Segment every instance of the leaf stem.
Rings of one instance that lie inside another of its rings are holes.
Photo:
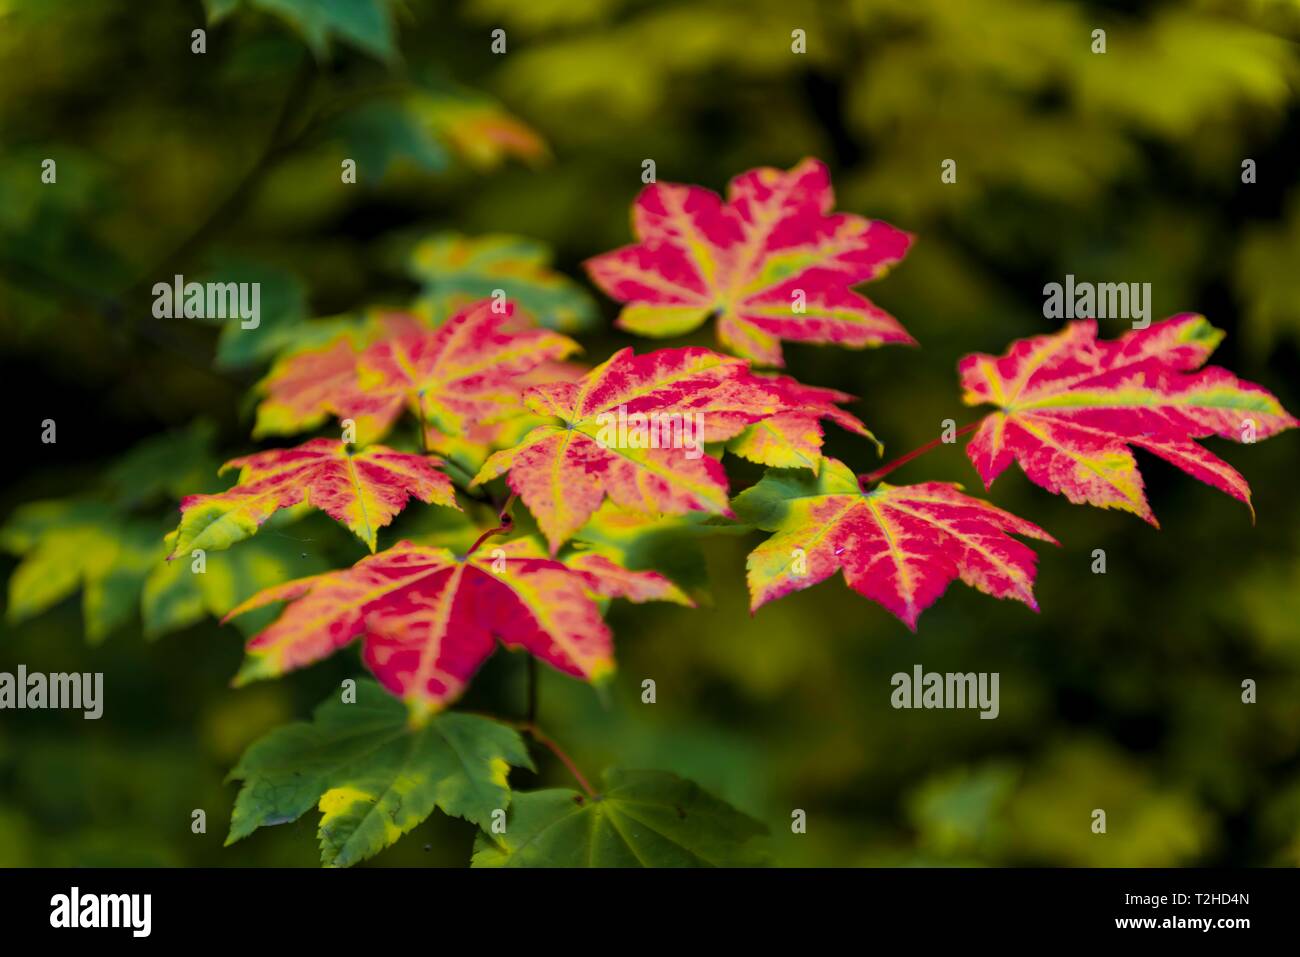
[[[533,722],[528,722],[521,726],[520,730],[526,732],[538,743],[549,749],[564,765],[581,787],[588,797],[593,798],[598,796],[586,778],[579,769],[576,764],[556,742],[550,738]]]
[[[526,722],[529,727],[535,726],[539,701],[538,676],[538,668],[537,659],[530,654],[527,658],[527,692]]]
[[[859,479],[860,484],[863,488],[878,481],[891,472],[914,459],[923,455],[942,444],[949,444],[941,436],[903,455],[868,473],[861,475]],[[953,437],[953,442],[959,437],[974,431],[981,423],[977,421],[966,425],[956,430]]]
[[[423,455],[428,456],[430,451],[428,440],[425,409],[424,406],[424,390],[422,389],[417,392],[418,420],[417,424],[419,435],[420,445]]]
[[[466,553],[467,558],[476,552],[484,542],[495,535],[510,531],[515,526],[511,511],[518,494],[512,493],[500,511],[498,517],[499,525],[483,532]]]

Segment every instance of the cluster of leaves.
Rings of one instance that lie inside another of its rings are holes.
[[[579,285],[550,269],[545,250],[522,237],[438,235],[418,245],[407,261],[423,292],[408,310],[307,321],[302,285],[282,277],[273,320],[255,333],[223,329],[218,361],[230,368],[274,361],[259,387],[255,439],[340,427],[297,447],[244,455],[228,463],[239,479],[228,491],[209,485],[209,452],[195,472],[155,489],[148,465],[85,502],[34,505],[11,519],[2,544],[25,557],[11,583],[10,617],[25,618],[83,587],[87,635],[100,639],[140,601],[147,634],[171,630],[206,614],[227,615],[255,633],[239,682],[284,673],[359,640],[378,683],[358,682],[356,703],[326,702],[312,723],[281,728],[251,749],[232,775],[242,780],[230,840],[320,807],[322,861],[347,866],[392,843],[436,808],[482,827],[474,864],[751,863],[758,824],[662,772],[609,772],[598,796],[562,790],[511,794],[507,770],[532,764],[516,729],[494,720],[447,711],[498,639],[575,676],[597,681],[613,666],[613,640],[601,616],[609,599],[692,601],[667,563],[629,559],[668,520],[707,535],[755,526],[774,533],[748,560],[753,607],[835,575],[912,627],[955,578],[985,593],[1034,605],[1035,553],[1015,536],[1053,542],[1046,531],[943,482],[893,487],[822,454],[823,419],[874,442],[865,425],[840,407],[852,397],[756,370],[783,364],[782,341],[867,346],[913,342],[897,321],[850,287],[877,277],[906,254],[912,237],[882,223],[836,213],[824,167],[808,160],[788,172],[763,168],[736,178],[727,196],[667,183],[647,189],[632,208],[636,243],[589,261],[592,281],[625,306],[618,325],[641,336],[676,337],[715,318],[723,354],[699,348],[619,353],[592,369],[575,364],[574,334],[593,327],[595,306]],[[986,487],[1014,460],[1035,484],[1075,502],[1129,511],[1155,524],[1132,449],[1145,449],[1249,505],[1246,480],[1197,442],[1211,435],[1249,443],[1295,425],[1269,393],[1205,363],[1222,336],[1200,317],[1184,315],[1107,342],[1088,321],[1012,345],[1003,356],[968,355],[959,368],[967,405],[992,405],[966,449]],[[639,11],[599,52],[621,68],[557,87],[533,81],[588,38],[550,37],[504,67],[506,86],[528,96],[594,96],[630,122],[651,114],[667,78],[721,63],[761,75],[791,58],[736,46],[737,11],[692,12],[690,57],[645,36],[680,37],[686,10]],[[473,166],[545,155],[539,139],[485,100],[423,87],[368,101],[322,128],[379,178],[404,162],[439,171],[452,155]],[[1057,3],[1024,27],[1023,57],[972,57],[916,41],[950,95],[949,112],[989,115],[962,71],[994,71],[1030,95],[1061,80],[1043,65],[1079,32],[1076,16]],[[988,185],[1009,179],[1054,196],[1092,188],[1129,156],[1122,135],[1099,149],[1017,167],[1003,150],[981,162],[990,142],[1025,142],[1031,121],[1018,108],[1000,117],[1003,137],[972,129],[962,169]],[[214,25],[240,7],[288,20],[322,59],[337,41],[389,60],[394,54],[390,5],[207,0]],[[892,124],[932,122],[900,99],[910,85],[887,80],[913,63],[904,44],[896,56],[858,57],[870,81],[851,104],[851,122],[873,134]],[[704,415],[706,449],[616,448],[600,441],[601,419],[622,407],[628,414]],[[1192,125],[1193,110],[1099,86],[1089,69],[1073,63],[1065,86],[1089,113],[1122,105],[1141,130],[1172,134]],[[336,572],[293,540],[263,534],[316,508],[348,528],[373,554]],[[921,222],[935,199],[906,192],[928,129],[909,126],[858,190],[886,181]],[[445,540],[400,541],[380,550],[382,531],[415,497],[458,521]],[[961,38],[947,4],[890,4],[855,17],[897,18],[917,34]],[[1277,92],[1212,56],[1226,104],[1275,101]],[[505,11],[546,35],[557,20],[584,28],[585,12],[544,4]],[[160,497],[194,493],[166,545],[145,510]],[[728,452],[773,469],[733,499],[723,462]],[[1272,276],[1287,247],[1283,235],[1252,247],[1241,268]],[[917,802],[922,821],[969,794],[960,783]],[[1186,50],[1189,27],[1172,14],[1149,30],[1182,37],[1155,49]],[[782,5],[760,4],[772,38],[784,41],[789,19]],[[1012,2],[984,0],[968,14],[981,23]],[[835,15],[813,11],[807,21],[832,36]],[[1224,41],[1234,49],[1260,42],[1240,29]],[[508,828],[493,830],[493,812],[510,808]],[[194,551],[205,552],[206,575],[191,573]],[[37,207],[7,203],[9,220]],[[253,596],[252,582],[284,582]],[[530,513],[513,514],[507,489]],[[268,605],[290,603],[273,623]]]
[[[849,585],[912,627],[953,580],[1034,607],[1035,554],[1013,536],[1055,542],[1047,531],[943,482],[896,486],[879,481],[891,466],[863,476],[821,453],[823,418],[871,440],[867,427],[837,405],[851,397],[755,370],[747,359],[780,363],[779,339],[867,346],[912,340],[896,322],[848,287],[879,275],[904,254],[910,237],[884,224],[835,213],[825,166],[809,159],[789,171],[758,168],[733,180],[726,201],[698,187],[652,184],[633,207],[639,243],[589,261],[594,281],[626,303],[620,324],[633,331],[672,335],[717,316],[720,338],[742,358],[695,347],[619,352],[591,370],[570,363],[578,343],[533,321],[504,296],[472,303],[436,326],[412,315],[388,314],[278,359],[260,388],[256,435],[299,433],[336,419],[343,435],[234,459],[240,480],[228,491],[185,498],[170,554],[225,549],[249,537],[282,508],[315,507],[347,527],[374,553],[348,568],[276,584],[230,610],[228,618],[287,602],[278,620],[252,637],[238,683],[279,676],[362,638],[364,662],[405,711],[368,691],[361,728],[344,705],[326,704],[314,725],[284,729],[254,747],[235,774],[245,780],[231,838],[320,804],[323,860],[348,864],[396,839],[436,807],[483,825],[509,801],[505,768],[528,762],[521,745],[486,719],[445,715],[499,639],[572,676],[598,683],[613,667],[612,638],[600,615],[605,599],[691,601],[659,570],[633,570],[581,547],[588,525],[700,512],[775,532],[748,559],[753,608],[843,571]],[[1222,336],[1200,316],[1180,315],[1113,340],[1099,340],[1091,320],[1013,344],[1003,356],[970,355],[958,365],[966,403],[996,406],[974,429],[966,452],[987,486],[1014,460],[1033,483],[1076,502],[1130,511],[1155,524],[1130,447],[1141,447],[1249,504],[1246,480],[1195,441],[1212,435],[1250,443],[1296,425],[1271,394],[1205,362]],[[633,808],[711,801],[683,783],[615,772],[598,804],[561,791],[524,796],[503,836],[484,834],[476,864],[636,860],[618,821]],[[378,534],[412,499],[455,510],[503,477],[510,491],[499,520],[464,551],[403,541],[377,552]],[[657,417],[703,422],[697,444],[611,439],[609,423]],[[766,478],[731,500],[721,459],[730,452],[771,468]],[[375,443],[395,433],[404,415],[413,420],[421,451],[401,451]],[[709,828],[694,857],[717,859],[728,829]],[[516,497],[528,508],[535,530],[512,520]]]
[[[212,555],[203,565],[203,574],[194,574],[190,562],[167,562],[168,550],[162,538],[170,518],[164,516],[175,497],[195,488],[214,488],[216,462],[211,448],[214,436],[212,424],[202,420],[189,428],[148,439],[126,453],[103,474],[102,481],[76,498],[41,500],[18,507],[0,531],[0,548],[23,558],[9,581],[7,619],[11,625],[27,620],[80,591],[85,635],[90,643],[99,643],[138,615],[145,636],[152,640],[183,629],[207,617],[220,616],[257,591],[260,582],[323,571],[329,564],[314,546],[280,534],[265,535],[245,548]]]
[[[630,568],[582,545],[607,526],[699,511],[775,533],[749,555],[753,608],[843,571],[847,584],[912,627],[953,580],[1034,607],[1035,554],[1012,536],[1055,542],[1044,530],[943,482],[895,486],[822,455],[824,418],[874,442],[866,426],[839,406],[852,397],[755,370],[749,360],[780,364],[779,340],[864,346],[912,340],[897,322],[850,288],[900,260],[911,238],[882,223],[836,213],[826,168],[810,159],[790,170],[756,169],[733,180],[726,200],[700,188],[657,183],[644,190],[633,208],[638,244],[592,259],[588,269],[597,283],[626,304],[619,324],[632,331],[669,336],[716,316],[721,340],[741,358],[696,347],[618,352],[590,370],[569,362],[580,346],[562,333],[540,326],[504,294],[472,303],[445,318],[381,312],[280,356],[260,386],[255,436],[316,430],[335,418],[343,435],[234,458],[239,480],[227,490],[184,497],[180,526],[167,537],[168,557],[201,561],[254,536],[277,513],[318,509],[350,530],[373,553],[351,567],[284,581],[238,603],[205,598],[229,619],[285,602],[283,614],[252,637],[237,683],[282,675],[362,639],[364,662],[403,709],[368,685],[356,705],[326,704],[314,724],[282,729],[252,748],[234,775],[243,780],[230,840],[319,804],[323,862],[346,865],[380,850],[437,808],[485,827],[510,801],[506,768],[529,764],[516,732],[485,718],[445,714],[499,640],[575,677],[598,683],[614,666],[612,638],[601,616],[607,599],[692,601],[661,571]],[[1130,447],[1142,447],[1246,503],[1250,492],[1242,476],[1195,441],[1210,436],[1253,442],[1296,424],[1268,392],[1205,362],[1222,336],[1200,316],[1182,315],[1106,342],[1090,320],[1013,344],[1003,356],[970,355],[958,365],[966,403],[997,407],[976,425],[966,451],[987,486],[1014,460],[1034,483],[1077,502],[1128,510],[1155,524]],[[755,826],[687,784],[649,774],[613,773],[598,803],[561,791],[525,796],[509,829],[482,840],[475,863],[615,862],[643,857],[635,844],[653,834],[671,862],[734,860]],[[12,582],[11,616],[32,614],[84,582],[89,633],[98,637],[130,608],[122,599],[151,572],[150,529],[88,505],[48,535],[51,505],[23,512],[4,532],[7,546],[29,555]],[[379,552],[379,534],[412,500],[457,510],[503,478],[511,491],[498,520],[464,551],[403,540]],[[722,459],[728,452],[769,467],[768,477],[731,500]],[[657,417],[702,423],[694,444],[650,441],[643,426]],[[680,845],[655,823],[658,807],[674,807],[687,833]],[[404,416],[413,421],[419,452],[377,444],[397,432]],[[611,422],[642,422],[642,437],[611,438]],[[162,586],[153,580],[184,562],[156,567],[144,588],[147,609]],[[514,499],[527,507],[537,529],[515,526]],[[696,819],[716,814],[733,823],[721,829]],[[148,449],[123,470],[147,468]],[[139,496],[149,489],[124,479],[119,484]],[[87,548],[97,534],[112,545]]]

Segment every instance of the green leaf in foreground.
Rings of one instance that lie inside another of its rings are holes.
[[[276,729],[249,747],[229,777],[244,782],[235,802],[227,845],[246,837],[259,827],[297,820],[315,804],[322,813],[318,831],[323,866],[350,866],[381,851],[423,821],[436,808],[486,828],[495,810],[507,808],[511,797],[507,779],[509,766],[532,767],[523,741],[514,730],[484,717],[443,712],[419,728],[410,728],[406,708],[371,680],[358,680],[355,704],[332,698],[317,708],[312,722],[301,722]]]
[[[749,840],[768,832],[764,825],[704,791],[697,785],[667,772],[607,770],[604,793],[593,799],[567,789],[515,793],[504,834],[479,834],[472,863],[476,867],[697,867],[757,866],[767,864],[766,854]]]

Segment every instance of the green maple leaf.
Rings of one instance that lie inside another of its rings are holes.
[[[515,793],[504,834],[479,834],[473,859],[474,867],[721,867],[765,865],[766,854],[749,840],[767,832],[766,827],[690,782],[668,772],[609,770],[604,774],[605,790],[593,799],[565,788]]]
[[[420,824],[436,808],[484,827],[490,824],[494,811],[506,809],[512,796],[507,781],[509,766],[532,768],[524,743],[514,730],[483,717],[445,712],[417,728],[409,727],[406,707],[371,680],[357,680],[355,704],[332,698],[317,708],[312,722],[300,722],[276,729],[249,747],[229,777],[244,782],[235,802],[227,845],[246,837],[259,827],[294,821],[316,805],[322,813],[318,831],[323,866],[347,867],[374,855]]]
[[[163,556],[157,529],[149,522],[126,518],[104,503],[80,500],[50,500],[27,504],[18,509],[0,532],[0,549],[23,557],[10,579],[7,619],[13,625],[41,614],[79,590],[83,591],[83,615],[87,640],[97,644],[131,617],[139,598],[141,587],[153,564]]]
[[[244,0],[246,6],[276,15],[291,25],[320,61],[328,57],[331,41],[336,40],[347,42],[383,60],[391,60],[396,56],[395,32],[388,0]],[[209,23],[215,24],[236,11],[240,0],[205,0]]]

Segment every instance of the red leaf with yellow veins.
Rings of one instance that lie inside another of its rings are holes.
[[[266,590],[233,610],[227,618],[279,601],[291,602],[276,622],[249,641],[247,659],[236,683],[274,676],[320,660],[360,636],[363,640],[363,660],[383,685],[419,715],[441,710],[456,699],[499,640],[509,648],[522,648],[562,672],[591,681],[613,671],[611,635],[592,596],[593,591],[644,598],[645,578],[640,585],[611,584],[611,575],[574,570],[541,554],[535,542],[519,539],[460,558],[447,549],[418,546],[405,541],[377,555],[366,557],[349,569],[289,582]]]
[[[524,404],[523,394],[531,385],[563,381],[574,381],[585,375],[589,368],[573,363],[548,360],[530,371],[515,377],[512,386],[517,389],[519,412],[505,419],[489,422],[469,422],[462,435],[449,435],[431,427],[426,427],[426,447],[437,451],[472,473],[477,472],[491,452],[517,445],[531,429],[548,421],[548,417],[531,412]]]
[[[422,327],[414,317],[400,313],[377,313],[361,328],[342,332],[321,345],[293,352],[278,359],[257,388],[265,395],[258,407],[253,436],[257,439],[271,435],[287,435],[315,429],[338,412],[337,397],[356,393],[356,359],[361,345],[378,338],[413,334]]]
[[[313,429],[323,424],[332,414],[334,397],[354,389],[356,349],[346,335],[341,335],[324,346],[295,353],[277,361],[259,387],[267,394],[258,407],[253,436],[259,438],[271,435],[285,435]]]
[[[638,243],[589,259],[586,265],[592,280],[613,298],[625,304],[617,324],[630,331],[660,338],[692,331],[712,315],[718,316],[718,338],[731,352],[767,365],[783,365],[781,340],[836,344],[858,348],[886,343],[915,343],[896,320],[849,287],[878,277],[904,256],[913,237],[887,224],[844,213],[831,214],[834,202],[828,171],[822,162],[807,158],[789,171],[758,167],[731,180],[726,200],[701,187],[666,183],[649,185],[633,205],[633,227]]]
[[[1182,314],[1111,340],[1098,340],[1095,321],[1072,322],[1059,333],[1016,341],[1001,358],[980,353],[965,357],[958,366],[966,405],[993,404],[1000,410],[984,418],[966,450],[987,488],[1015,460],[1032,482],[1071,501],[1133,512],[1156,526],[1131,447],[1144,448],[1200,480],[1250,505],[1250,487],[1236,470],[1194,441],[1212,436],[1250,443],[1296,426],[1296,421],[1270,392],[1219,367],[1201,367],[1224,336],[1200,315]]]
[[[518,378],[544,364],[563,359],[581,349],[574,341],[558,333],[528,326],[509,303],[500,312],[494,311],[492,300],[483,300],[460,311],[440,327],[373,343],[357,359],[356,391],[339,397],[336,403],[339,416],[356,421],[358,441],[367,442],[384,436],[404,409],[440,434],[463,434],[470,426],[498,422],[523,413]]]
[[[914,631],[919,614],[937,600],[955,578],[993,597],[1017,599],[1037,611],[1033,590],[1037,555],[1012,534],[1057,544],[1039,527],[960,491],[960,486],[936,481],[907,486],[881,485],[863,492],[859,480],[845,464],[828,457],[819,475],[810,477],[805,473],[771,473],[735,499],[735,509],[745,521],[776,533],[751,553],[747,563],[752,610],[789,593],[815,585],[842,569],[849,587],[886,608]]]
[[[171,534],[169,559],[192,549],[220,550],[251,536],[276,511],[302,503],[321,510],[348,527],[374,552],[377,530],[389,523],[413,495],[423,502],[458,508],[450,479],[436,469],[439,459],[398,452],[380,445],[353,453],[343,442],[318,437],[292,449],[276,449],[231,460],[221,470],[240,469],[239,483],[220,494],[187,496],[181,503],[182,518],[179,528]]]
[[[789,377],[781,376],[763,379],[791,410],[767,417],[751,426],[727,444],[728,451],[754,462],[776,468],[810,468],[814,473],[820,469],[822,458],[821,450],[824,437],[821,419],[826,418],[843,428],[868,439],[881,451],[882,447],[876,438],[860,420],[835,404],[854,400],[854,396],[832,389],[806,386]]]
[[[582,576],[593,594],[606,598],[623,598],[638,604],[648,601],[669,601],[690,607],[696,604],[677,586],[665,576],[655,571],[633,571],[620,566],[606,556],[590,552],[579,552],[563,558],[564,564]]]
[[[829,413],[809,397],[824,401],[828,390],[809,390],[788,379],[774,380],[753,375],[744,361],[699,348],[663,349],[639,357],[626,348],[576,382],[558,382],[532,387],[524,395],[530,410],[560,421],[533,429],[517,446],[492,455],[474,479],[475,485],[509,472],[508,483],[536,517],[553,553],[583,525],[607,497],[622,507],[649,514],[700,511],[729,514],[726,475],[719,461],[704,453],[704,443],[732,440],[755,422],[790,411],[811,418]]]

